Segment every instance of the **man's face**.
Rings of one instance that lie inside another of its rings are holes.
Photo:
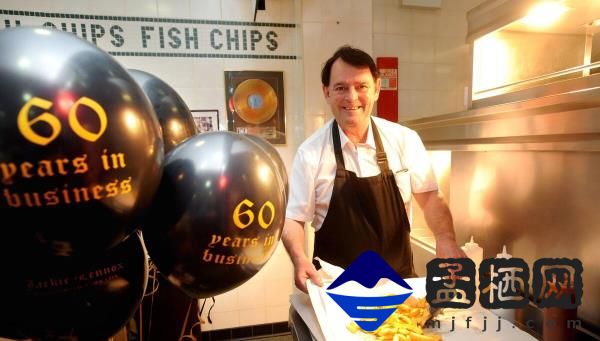
[[[349,64],[338,58],[333,64],[331,69],[330,82],[328,87],[323,86],[323,91],[326,99],[331,108],[333,114],[342,130],[357,128],[364,128],[368,126],[369,118],[375,102],[378,98],[380,89],[380,80],[375,81],[368,66],[358,68]]]

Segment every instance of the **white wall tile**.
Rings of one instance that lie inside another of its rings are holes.
[[[435,98],[435,90],[415,90],[414,93],[414,99],[415,113],[419,115],[419,117],[423,117],[430,116],[433,112],[434,107],[433,106],[433,101]]]
[[[259,271],[259,273],[253,277],[247,282],[243,285],[238,288],[239,296],[239,309],[241,310],[248,309],[265,308],[265,291],[264,289],[267,284],[264,278]]]
[[[344,6],[340,5],[339,0],[321,0],[321,21],[328,23],[336,22],[345,23],[350,23],[355,21],[355,14],[353,11],[353,7],[350,1],[346,2]]]
[[[371,24],[373,20],[373,6],[370,1],[360,0],[352,0],[352,10],[353,10],[351,19],[356,23]]]
[[[15,10],[29,11],[50,12],[58,12],[52,0],[3,0],[0,4],[0,8],[4,9]],[[71,12],[62,12],[63,8],[64,7],[60,6],[60,13],[69,13]]]
[[[200,19],[215,20],[219,20],[222,18],[221,7],[221,0],[190,0],[190,17]]]
[[[386,33],[386,23],[385,19],[383,20],[373,20],[373,32],[376,33]],[[386,7],[382,5],[374,5],[373,8],[373,17],[378,18],[385,18],[386,11]]]
[[[14,10],[31,11],[38,10],[38,1],[34,0],[3,0],[1,6],[2,9],[10,10]],[[44,11],[52,11],[54,7],[51,3],[47,3]]]
[[[398,57],[401,62],[411,61],[412,59],[411,53],[412,45],[412,40],[411,36],[403,35],[399,35],[394,37],[393,43],[389,43],[391,47],[394,54]]]
[[[378,33],[374,33],[373,36],[373,48],[377,56],[382,56],[389,55],[391,50],[389,46],[391,42],[387,39],[389,39],[387,34]]]
[[[51,4],[53,12],[64,13],[91,14],[96,14],[90,11],[90,6],[88,1],[57,0],[47,1],[33,1],[28,0],[24,1],[19,1],[27,8],[33,9],[36,11],[47,11]],[[33,4],[33,8],[31,7]]]
[[[435,23],[440,16],[439,11],[435,10],[425,9],[416,9],[412,11],[411,22],[411,33],[415,35],[423,35],[430,36],[434,35],[436,26]]]
[[[267,281],[264,288],[265,292],[265,306],[279,306],[284,305],[289,302],[289,296],[292,292],[292,287],[294,286],[292,278],[286,278],[284,279],[279,279],[271,280]]]
[[[441,63],[450,63],[450,60],[454,60],[456,52],[458,48],[455,41],[451,37],[447,37],[436,36],[434,39],[434,48],[435,52],[434,58],[434,62]]]
[[[395,56],[399,58],[399,62],[411,62],[411,36],[406,35],[373,34],[373,51],[376,56],[386,56],[390,57]]]
[[[239,293],[235,289],[230,291],[222,294],[215,297],[215,301],[214,306],[212,310],[214,312],[228,312],[238,310],[239,304]],[[212,304],[211,300],[207,301],[207,305]],[[209,308],[205,308],[205,310]]]
[[[439,90],[433,90],[432,93],[431,98],[432,108],[430,114],[431,115],[436,115],[444,113],[444,111],[448,107],[444,101],[445,99],[443,95],[443,91]]]
[[[120,16],[124,14],[126,9],[125,2],[121,0],[104,0],[102,1],[89,1],[89,9],[93,14],[100,15],[116,15]],[[74,2],[70,1],[72,3]]]
[[[222,17],[227,20],[242,21],[253,21],[254,15],[253,6],[253,1],[233,0],[221,0],[221,9]]]
[[[206,324],[202,326],[204,330],[208,331],[209,330],[217,330],[222,329],[240,327],[239,311],[217,312],[213,311],[211,314],[212,324]]]
[[[435,45],[433,37],[425,36],[411,36],[410,61],[414,62],[423,63],[431,63],[434,61],[435,51]]]
[[[356,29],[353,36],[352,45],[363,50],[373,56],[373,35],[371,29],[366,29],[362,30],[360,29]]]
[[[421,89],[425,90],[430,89],[434,89],[435,85],[434,84],[435,79],[434,78],[434,68],[432,64],[416,63],[414,66],[413,70],[415,73],[415,89]]]
[[[446,113],[455,112],[460,110],[460,108],[458,108],[456,104],[456,100],[454,91],[451,89],[449,90],[444,90],[440,91],[440,95],[441,113]]]
[[[191,13],[190,10],[190,0],[157,0],[158,8],[158,13],[160,17],[167,18],[190,18]]]
[[[435,22],[435,34],[438,36],[460,36],[464,37],[466,34],[466,17],[465,13],[459,10],[445,10],[440,13],[438,18]]]
[[[302,0],[302,17],[303,23],[317,22],[321,22],[321,0]]]
[[[304,69],[305,71],[310,70],[314,67],[320,65],[322,56],[321,50],[320,50],[323,27],[322,23],[313,23],[309,22],[303,24],[303,38],[305,49],[304,56],[303,54]]]
[[[342,45],[351,43],[353,41],[354,27],[354,23],[345,22],[341,22],[337,23],[333,22],[325,22],[322,24],[323,34],[321,41],[322,47],[331,51],[326,55],[331,55],[338,47]]]
[[[146,65],[146,58],[140,57],[118,56],[119,57],[114,57],[117,61],[122,66],[127,69],[136,69],[144,71],[147,69]]]
[[[220,118],[220,122],[219,123],[220,127],[226,127],[224,120],[225,118],[225,109],[224,90],[221,88],[208,88],[204,89],[192,88],[174,88],[182,98],[190,109],[190,110],[213,109],[219,110]]]
[[[268,284],[269,283],[274,280],[284,280],[289,282],[287,283],[293,283],[293,266],[286,252],[282,242],[280,241],[275,251],[270,260],[266,263],[261,271],[264,272],[265,278]]]
[[[469,45],[465,41],[464,37],[458,36],[450,36],[448,37],[435,37],[435,61],[437,62],[446,63],[463,64],[469,56]]]
[[[457,71],[453,64],[445,64],[439,63],[433,65],[432,68],[434,75],[434,89],[439,90],[450,90],[457,86],[458,82]]]
[[[301,7],[297,5],[295,0],[267,0],[267,4],[271,2],[280,4],[280,17],[278,20],[278,22],[292,23],[301,21],[301,17],[300,13],[296,13],[296,9]]]
[[[261,308],[249,309],[245,309],[239,310],[239,326],[246,326],[257,325],[266,323],[267,319],[267,315],[266,306]]]
[[[158,6],[157,2],[153,1],[143,0],[125,0],[126,7],[126,11],[125,15],[130,16],[155,17],[158,17]]]
[[[208,58],[206,59],[194,59],[191,64],[191,72],[187,69],[188,75],[186,76],[195,80],[194,84],[200,88],[224,88],[224,71],[226,62],[216,59]]]
[[[272,323],[288,321],[289,315],[289,310],[290,304],[288,303],[286,304],[281,306],[267,307],[266,310],[266,319],[267,323]]]
[[[412,114],[413,110],[412,103],[411,92],[408,90],[399,90],[398,97],[398,116],[400,120],[401,120],[405,117]]]
[[[408,9],[400,9],[392,7],[385,7],[385,15],[383,21],[385,22],[385,29],[386,33],[401,34],[412,34],[411,27],[411,16],[412,10]],[[374,18],[374,21],[381,20],[380,18]]]
[[[172,87],[189,87],[193,85],[190,81],[189,72],[190,71],[184,72],[185,69],[190,69],[192,61],[191,59],[173,58],[162,57],[158,60],[154,60],[153,71],[145,70],[146,71],[152,73]],[[159,61],[159,65],[155,64]]]
[[[412,69],[414,64],[409,62],[400,62],[398,66],[398,89],[403,90],[414,89],[414,81],[415,74]]]

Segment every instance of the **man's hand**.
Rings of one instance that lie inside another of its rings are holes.
[[[436,239],[436,258],[465,258],[467,257],[464,251],[457,245],[456,241],[452,238],[442,238],[444,237]]]
[[[297,288],[307,294],[307,287],[306,282],[308,278],[315,284],[322,287],[322,281],[320,276],[313,264],[305,258],[301,258],[294,261],[295,280],[295,284]]]

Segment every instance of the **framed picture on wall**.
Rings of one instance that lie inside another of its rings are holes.
[[[219,131],[219,114],[218,110],[214,109],[215,110],[191,110],[191,113],[199,133],[209,132],[214,131]]]
[[[228,130],[238,133],[258,135],[273,144],[286,144],[286,136],[283,72],[279,71],[225,71],[226,111],[227,109]]]

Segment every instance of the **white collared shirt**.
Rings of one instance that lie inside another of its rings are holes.
[[[304,222],[311,222],[317,231],[320,228],[326,216],[332,194],[336,170],[336,163],[333,147],[331,127],[333,120],[331,120],[300,145],[294,159],[289,182],[289,197],[286,213],[286,218]],[[372,117],[377,126],[388,160],[389,167],[393,171],[410,220],[412,215],[412,193],[418,193],[437,190],[438,186],[427,153],[421,140],[415,131],[395,123],[376,117]],[[365,177],[377,175],[380,171],[376,161],[376,149],[371,125],[370,124],[366,143],[354,145],[340,128],[340,140],[346,169],[355,173],[359,177]]]

